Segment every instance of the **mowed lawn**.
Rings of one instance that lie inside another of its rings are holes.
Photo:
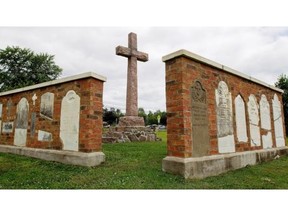
[[[0,153],[0,189],[288,189],[288,157],[283,157],[266,163],[229,172],[215,177],[211,177],[201,180],[186,180],[182,177],[162,172],[161,166],[162,160],[166,154],[166,132],[159,132],[159,134],[164,140],[160,142],[147,143],[103,144],[103,151],[106,155],[106,159],[105,163],[98,167],[90,168],[62,164],[54,162],[49,162],[22,156]]]

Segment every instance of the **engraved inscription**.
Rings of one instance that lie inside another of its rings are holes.
[[[198,81],[197,80],[191,88],[191,104],[192,126],[192,156],[194,157],[198,157],[208,155],[209,151],[209,139],[208,120],[207,109],[206,96],[206,92],[204,88],[203,90],[202,84]]]

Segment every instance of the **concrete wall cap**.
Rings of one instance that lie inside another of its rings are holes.
[[[226,72],[243,78],[271,89],[278,92],[282,93],[284,92],[283,90],[268,84],[264,82],[252,77],[240,72],[223,65],[203,57],[194,53],[188,51],[184,49],[182,49],[175,52],[169,54],[162,57],[162,61],[165,62],[172,59],[179,57],[184,56],[190,59],[196,60],[197,61],[214,67],[222,70]]]
[[[91,77],[104,82],[108,79],[107,78],[101,75],[97,74],[93,72],[85,72],[87,73],[76,74],[78,75],[69,76],[54,80],[33,85],[25,87],[12,90],[0,93],[0,96],[8,95],[26,91],[40,88],[54,85],[72,81],[82,79]]]

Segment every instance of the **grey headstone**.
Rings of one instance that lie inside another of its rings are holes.
[[[240,94],[235,98],[235,110],[236,126],[237,138],[239,142],[248,142],[247,130],[246,123],[246,119],[245,104],[243,99]]]
[[[270,110],[270,106],[268,101],[265,95],[263,94],[261,95],[260,106],[260,114],[261,124],[261,128],[265,130],[266,134],[262,134],[262,141],[263,147],[264,149],[268,148],[272,148],[273,143],[272,142],[271,123]]]
[[[46,93],[41,96],[40,113],[43,116],[47,117],[51,119],[53,119],[54,102],[54,94],[49,92]]]
[[[35,125],[36,121],[36,114],[37,113],[33,112],[31,114],[31,129],[30,136],[33,137],[34,137],[36,124]]]
[[[206,90],[202,87],[202,84],[198,81],[197,80],[191,88],[191,104],[192,126],[192,156],[194,157],[198,157],[208,155],[210,147],[208,122]]]
[[[2,111],[3,105],[4,104],[0,103],[0,118],[2,118]]]
[[[11,113],[11,109],[13,105],[13,103],[11,99],[12,98],[10,98],[7,103],[7,117],[10,117]]]
[[[28,119],[29,106],[28,102],[26,98],[22,98],[18,103],[16,113],[17,113],[15,129],[14,140],[14,145],[21,146],[25,146],[26,144],[27,137]]]
[[[217,120],[217,129],[218,145],[218,149],[219,153],[224,153],[235,152],[235,144],[233,126],[233,120],[232,101],[232,97],[227,85],[224,81],[220,81],[218,85],[218,87],[215,91],[216,102]]]
[[[259,123],[260,119],[259,118],[259,107],[257,103],[256,97],[252,94],[249,96],[248,107],[249,124],[250,132],[250,142],[251,146],[261,146],[260,130]]]
[[[283,127],[282,113],[281,104],[277,95],[275,94],[274,93],[274,97],[272,101],[273,113],[274,127],[276,143],[276,147],[281,147],[285,146],[284,132]]]

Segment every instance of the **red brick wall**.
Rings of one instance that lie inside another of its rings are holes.
[[[90,152],[101,151],[102,139],[102,106],[103,84],[104,82],[91,77],[81,79],[58,84],[8,95],[0,96],[0,103],[3,103],[2,117],[1,122],[7,122],[14,121],[13,133],[5,133],[1,132],[0,140],[0,144],[7,145],[13,145],[14,141],[14,136],[16,116],[16,108],[18,103],[22,97],[25,97],[29,103],[28,126],[26,147],[49,149],[56,149],[61,150],[63,146],[60,137],[60,125],[61,103],[63,98],[69,90],[74,90],[80,98],[80,111],[79,134],[79,151],[84,152]],[[40,116],[40,109],[41,95],[47,92],[54,93],[54,109],[53,120]],[[52,133],[53,139],[51,142],[45,141],[38,141],[38,130],[42,130],[47,132]],[[31,113],[36,111],[35,133],[33,137],[31,137]],[[10,117],[7,116],[7,103],[10,98],[12,100],[13,104]],[[33,104],[32,98],[35,93],[37,95],[37,99],[34,107]]]
[[[278,95],[280,101],[282,102],[282,95],[278,92],[266,87],[248,80],[213,67],[201,62],[195,61],[189,58],[182,56],[165,61],[166,63],[166,97],[167,119],[167,140],[168,156],[184,157],[184,158],[193,156],[192,147],[192,137],[191,106],[191,100],[190,89],[196,80],[200,81],[207,94],[208,111],[210,144],[210,155],[218,154],[217,128],[215,92],[220,81],[225,81],[232,95],[234,131],[234,135],[236,147],[236,152],[247,151],[259,149],[262,149],[262,145],[259,147],[252,147],[250,144],[250,136],[248,115],[247,104],[249,95],[254,94],[257,99],[258,106],[262,94],[265,94],[270,105],[270,110],[272,133],[273,147],[276,147],[275,140],[274,125],[272,120],[273,116],[272,105],[272,100],[275,93]],[[240,144],[237,140],[235,117],[235,108],[234,99],[240,93],[244,100],[246,107],[246,117],[248,141],[249,142]],[[261,135],[266,133],[260,126],[260,131]]]

